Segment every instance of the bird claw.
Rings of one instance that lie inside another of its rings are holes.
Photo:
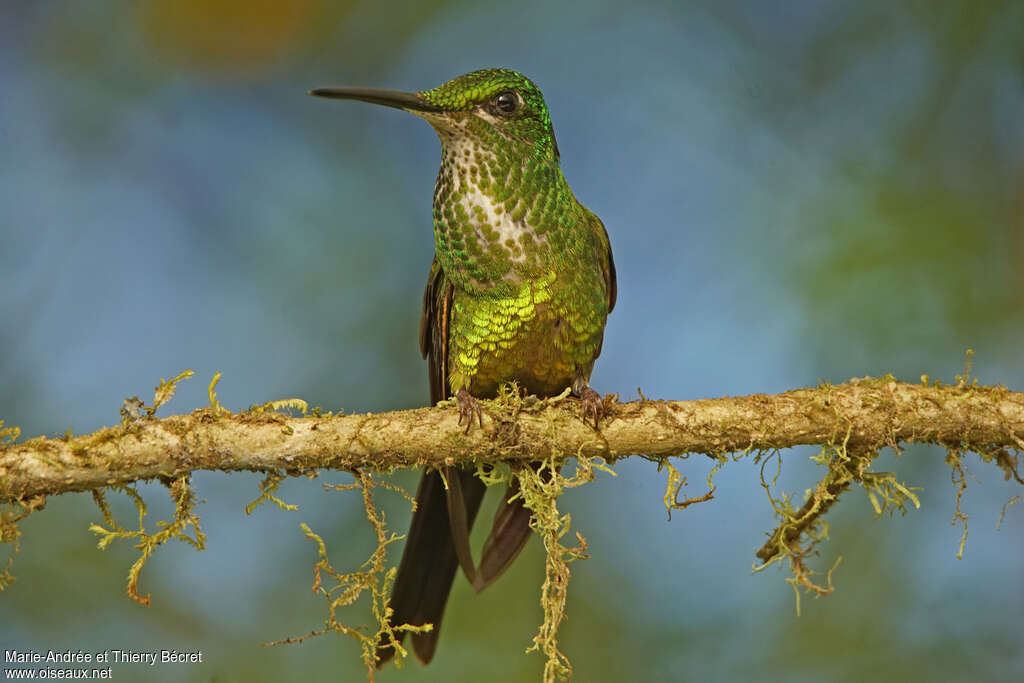
[[[588,417],[592,418],[595,429],[599,428],[599,419],[605,415],[605,411],[602,399],[600,395],[590,387],[586,387],[581,390],[580,395],[583,405],[583,416],[585,423]]]
[[[462,424],[463,419],[467,419],[467,426],[464,433],[468,434],[472,425],[474,414],[483,430],[481,403],[464,388],[460,388],[456,393],[455,397],[459,411],[459,419],[458,424]]]

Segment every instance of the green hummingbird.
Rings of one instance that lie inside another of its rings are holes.
[[[558,395],[568,387],[583,401],[583,416],[596,426],[603,412],[601,397],[587,384],[601,348],[606,320],[616,301],[616,275],[608,236],[602,221],[576,199],[562,173],[550,115],[540,90],[529,78],[509,69],[485,69],[460,76],[434,89],[415,93],[367,88],[323,88],[310,91],[310,95],[363,101],[404,110],[427,120],[441,139],[442,159],[433,197],[434,257],[424,295],[419,342],[428,363],[432,404],[454,396],[468,432],[474,417],[483,425],[478,398],[495,397],[500,385],[514,380],[527,392],[542,397]],[[530,536],[530,513],[520,497],[509,503],[517,488],[510,486],[497,512],[478,565],[474,565],[468,537],[486,487],[470,469],[425,470],[418,487],[415,510],[389,604],[392,624],[433,625],[432,631],[411,634],[414,653],[426,665],[434,655],[445,606],[459,565],[477,592],[489,585],[511,564]],[[394,656],[395,647],[382,641],[377,651],[378,667]]]

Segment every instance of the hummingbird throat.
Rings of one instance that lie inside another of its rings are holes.
[[[434,224],[436,248],[449,276],[473,288],[487,288],[502,284],[515,286],[545,270],[549,260],[549,235],[558,222],[551,222],[552,200],[560,194],[552,190],[565,183],[555,161],[530,156],[529,145],[506,138],[483,121],[471,115],[457,122],[433,123],[442,143],[442,160],[434,196]],[[538,196],[537,188],[545,188]]]

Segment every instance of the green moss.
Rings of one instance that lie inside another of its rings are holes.
[[[216,372],[213,377],[208,387],[208,396],[209,404],[208,408],[215,417],[225,413],[230,414],[219,402],[216,395],[215,388],[222,376],[220,372]]]
[[[246,514],[250,515],[255,508],[260,506],[269,501],[274,503],[281,509],[287,511],[297,511],[299,506],[286,503],[274,495],[282,481],[286,478],[285,474],[276,471],[266,472],[265,479],[259,484],[260,496],[246,505],[245,510]]]
[[[20,428],[16,426],[4,427],[4,421],[0,419],[0,446],[6,446],[13,445],[20,436],[21,432]]]
[[[0,543],[10,545],[10,552],[0,571],[0,592],[14,582],[15,578],[11,571],[15,558],[20,550],[20,542],[21,532],[18,524],[30,514],[45,507],[46,496],[39,495],[27,500],[19,500],[12,503],[0,504]]]
[[[199,550],[204,550],[206,538],[199,525],[200,520],[194,511],[197,502],[194,492],[191,488],[189,475],[160,480],[169,490],[175,506],[174,515],[169,522],[159,521],[155,524],[159,530],[154,533],[147,532],[144,524],[147,511],[144,501],[134,487],[114,486],[111,490],[120,491],[129,496],[135,504],[138,511],[138,529],[130,530],[124,527],[115,520],[106,499],[104,489],[93,490],[93,498],[100,510],[106,526],[91,524],[89,530],[101,537],[97,545],[101,550],[117,539],[137,539],[136,547],[142,554],[129,570],[127,589],[128,595],[141,604],[149,606],[150,595],[141,596],[137,590],[141,570],[156,547],[171,539],[178,539]],[[190,525],[193,531],[191,536],[186,532]]]
[[[432,626],[390,625],[391,612],[387,605],[388,597],[398,569],[388,567],[387,554],[390,545],[403,537],[387,531],[384,515],[376,508],[373,498],[373,489],[379,486],[401,492],[409,501],[413,500],[406,492],[388,483],[375,481],[372,472],[359,470],[352,473],[356,480],[354,484],[325,487],[336,490],[357,490],[361,492],[367,517],[377,537],[377,547],[370,556],[355,572],[343,572],[335,569],[330,562],[325,542],[304,523],[300,525],[307,538],[316,545],[317,559],[313,569],[314,579],[312,589],[325,600],[328,612],[324,628],[301,636],[291,637],[265,644],[274,645],[301,642],[306,639],[335,631],[353,638],[359,643],[370,681],[376,669],[376,652],[378,642],[395,646],[397,666],[401,666],[408,653],[398,640],[404,632],[421,632],[430,630]],[[374,632],[367,632],[364,628],[347,626],[339,618],[338,609],[351,605],[368,591],[377,628]]]
[[[190,369],[186,369],[170,380],[161,379],[155,390],[153,405],[145,409],[148,416],[153,417],[158,409],[172,399],[175,393],[178,383],[193,376],[194,372]],[[220,377],[219,372],[215,377],[213,384],[211,384],[211,392],[213,386]]]
[[[671,457],[661,458],[658,463],[658,471],[667,470],[666,492],[663,500],[670,522],[673,510],[682,510],[693,504],[710,501],[713,497],[715,489],[713,478],[731,458],[726,454],[706,454],[716,461],[707,477],[708,490],[705,494],[695,497],[690,497],[679,500],[679,494],[682,488],[688,485],[687,480],[671,462]],[[684,454],[679,458],[686,459],[689,454]]]

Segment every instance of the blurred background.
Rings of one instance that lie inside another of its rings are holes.
[[[430,205],[440,146],[427,124],[397,110],[306,97],[309,87],[358,84],[420,91],[477,68],[506,65],[530,75],[547,95],[569,184],[608,227],[618,267],[619,299],[592,382],[601,392],[679,399],[771,392],[868,375],[954,380],[972,347],[978,381],[1024,387],[1024,4],[1011,2],[674,2],[506,3],[151,0],[142,3],[6,1],[0,7],[0,418],[29,436],[87,432],[118,422],[120,402],[189,367],[197,372],[162,415],[202,407],[213,372],[223,372],[218,397],[231,410],[293,395],[335,412],[383,411],[423,405],[429,391],[417,341],[421,294],[432,253]],[[921,510],[876,521],[863,490],[845,493],[816,567],[824,571],[842,554],[832,597],[805,600],[799,618],[783,570],[752,574],[750,564],[774,521],[752,461],[731,464],[718,476],[715,500],[665,518],[663,476],[648,462],[624,462],[593,485],[567,492],[561,504],[590,543],[591,560],[575,564],[561,643],[581,681],[665,680],[882,681],[1022,680],[1024,506],[1012,507],[996,533],[1002,505],[1019,490],[973,456],[965,503],[971,529],[963,560],[955,558],[961,530],[952,526],[954,491],[941,449],[911,448],[876,463],[920,490]],[[354,642],[334,634],[285,647],[260,643],[321,628],[326,608],[310,590],[315,549],[298,528],[301,521],[323,536],[337,569],[355,570],[374,546],[357,495],[321,489],[348,477],[327,471],[317,481],[288,480],[279,494],[300,510],[242,510],[257,494],[258,475],[201,473],[194,477],[209,548],[200,554],[178,542],[160,548],[141,574],[140,592],[153,595],[148,609],[124,596],[125,576],[137,553],[126,541],[100,552],[87,526],[102,519],[87,494],[55,498],[26,522],[13,585],[0,596],[0,641],[5,649],[202,649],[202,665],[113,666],[118,680],[360,680],[365,676]],[[541,547],[534,540],[506,577],[479,597],[457,580],[435,663],[382,671],[381,681],[538,680],[543,658],[523,653],[540,621]],[[818,476],[806,450],[787,451],[779,489],[802,497]],[[410,509],[403,499],[380,493],[391,527],[404,534]],[[165,489],[143,484],[153,524],[171,511]],[[698,496],[708,464],[696,458],[680,463]],[[352,625],[371,623],[363,603],[341,614]],[[123,496],[111,496],[125,525],[134,512]],[[394,477],[412,490],[418,474]]]

